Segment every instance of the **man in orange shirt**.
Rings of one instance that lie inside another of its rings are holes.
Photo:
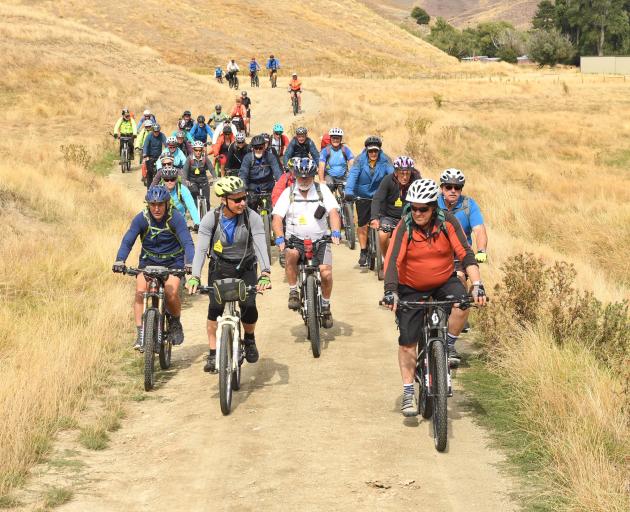
[[[230,116],[233,122],[239,131],[244,131],[247,133],[249,132],[248,121],[246,109],[242,102],[242,98],[237,96],[235,104],[231,111]],[[238,123],[234,123],[234,117],[240,117],[242,121]]]
[[[404,416],[413,416],[417,414],[417,405],[414,393],[414,383],[416,364],[416,348],[421,335],[423,310],[397,310],[398,300],[418,301],[423,294],[429,294],[436,300],[446,300],[446,296],[467,297],[467,291],[455,272],[454,253],[473,282],[472,296],[478,305],[484,305],[486,301],[485,291],[474,254],[468,243],[460,224],[452,214],[438,208],[437,202],[440,191],[436,183],[429,179],[420,179],[413,182],[408,189],[406,198],[411,210],[406,211],[394,232],[388,248],[385,265],[385,301],[396,314],[400,330],[399,343],[399,363],[403,384],[403,397],[401,410]],[[459,365],[459,357],[455,349],[455,343],[464,326],[470,310],[463,310],[455,305],[449,315],[447,337],[449,362],[453,367]]]
[[[290,95],[291,99],[292,99],[293,94],[297,95],[298,101],[298,109],[300,114],[302,110],[301,107],[301,91],[302,83],[300,79],[298,79],[298,75],[294,72],[291,79],[289,83],[289,87],[288,91]]]

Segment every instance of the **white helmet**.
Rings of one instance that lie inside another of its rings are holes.
[[[172,136],[171,136],[166,139],[166,144],[169,145],[178,145],[178,143],[176,137]]]
[[[413,182],[408,189],[405,199],[407,202],[425,204],[436,202],[439,194],[439,189],[435,181],[428,179],[420,179]]]
[[[143,114],[145,116],[151,116],[151,111],[148,109],[146,109]]]
[[[329,136],[336,136],[343,137],[344,135],[344,133],[342,129],[337,127],[334,127],[329,130]]]
[[[196,140],[192,143],[192,148],[195,149],[203,149],[205,145],[203,142]]]
[[[147,119],[146,121],[145,119],[143,126],[146,128],[151,128],[153,126],[153,122],[149,119]]]
[[[465,177],[463,173],[459,170],[454,168],[449,168],[442,172],[440,179],[441,184],[445,184],[464,185],[465,183]]]

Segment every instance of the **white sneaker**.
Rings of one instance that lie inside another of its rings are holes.
[[[401,411],[404,417],[412,417],[417,416],[418,412],[418,408],[416,398],[414,394],[408,394],[404,393],[402,398]]]

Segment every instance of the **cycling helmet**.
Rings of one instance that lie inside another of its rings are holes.
[[[298,127],[295,132],[297,136],[298,135],[307,135],[308,131],[307,128],[303,127]]]
[[[235,194],[241,192],[245,192],[245,186],[243,181],[239,177],[235,176],[226,176],[218,179],[214,186],[214,191],[217,196],[220,197],[227,195]]]
[[[151,186],[148,190],[145,196],[145,201],[148,203],[158,203],[167,202],[171,200],[170,193],[166,187],[162,185],[156,186]]]
[[[241,96],[246,97],[247,97],[247,91],[242,91],[241,94]]]
[[[121,112],[121,115],[126,115],[130,113],[128,108],[123,108]]]
[[[463,173],[459,170],[454,168],[447,169],[441,174],[440,179],[441,184],[446,184],[465,185],[465,177]]]
[[[310,177],[314,177],[317,172],[317,166],[315,162],[311,159],[307,158],[300,158],[298,163],[294,165],[294,171],[296,176],[303,178]]]
[[[166,179],[170,179],[175,178],[178,176],[178,172],[176,168],[170,165],[166,166],[163,166],[161,170],[162,177]]]
[[[177,141],[176,137],[171,136],[166,139],[166,144],[169,145],[177,145]]]
[[[273,59],[274,57],[273,53],[272,55],[271,53],[270,58]]]
[[[417,203],[426,204],[436,202],[439,194],[439,189],[435,181],[428,179],[420,179],[413,182],[408,189],[406,197],[406,201],[412,203]]]
[[[192,148],[195,149],[203,149],[205,145],[202,141],[195,140],[192,144]]]
[[[216,104],[215,107],[215,111],[220,112],[222,109],[222,105],[220,104]]]
[[[178,127],[181,131],[182,130],[186,127],[186,120],[182,119],[178,122]]]
[[[148,109],[146,109],[143,113],[144,116],[151,116],[151,111]]]
[[[193,115],[191,113],[191,111],[187,110],[185,111],[184,111],[182,116],[189,116]]]
[[[160,156],[160,160],[163,166],[173,164],[174,160],[172,156],[170,154],[166,153]]]
[[[415,163],[413,159],[407,156],[399,156],[393,163],[394,169],[415,169]]]
[[[179,130],[176,134],[176,139],[179,138],[185,138],[185,132],[181,130]]]
[[[245,132],[238,132],[236,135],[236,142],[239,143],[244,143],[246,140],[246,136]]]
[[[336,136],[343,137],[344,135],[344,133],[342,129],[337,127],[334,127],[329,130],[329,136]]]
[[[365,148],[369,149],[374,148],[378,149],[380,150],[382,146],[382,140],[377,136],[368,136],[364,143]]]
[[[224,134],[228,134],[232,132],[232,129],[230,125],[231,124],[225,123],[223,125],[222,131]]]
[[[300,157],[292,157],[294,158],[290,158],[287,164],[288,171],[292,173],[294,173],[296,168],[299,167],[301,159]]]
[[[197,123],[201,124],[204,123],[205,123],[205,117],[203,115],[199,115],[197,118]]]
[[[283,125],[279,123],[276,123],[273,127],[273,132],[276,133],[282,134],[284,130]]]
[[[261,135],[267,144],[268,143],[269,143],[271,139],[271,137],[268,133],[264,132],[266,133],[262,133]]]
[[[161,127],[159,124],[160,123],[154,123],[153,126],[153,130],[156,131],[160,131]]]
[[[149,119],[148,119],[144,121],[143,125],[145,128],[149,128],[153,126],[153,122]]]
[[[261,135],[255,135],[251,140],[251,146],[254,147],[258,146],[262,146],[265,144],[265,140],[263,136]]]
[[[298,76],[296,72],[294,72],[293,71],[292,76],[297,77]]]

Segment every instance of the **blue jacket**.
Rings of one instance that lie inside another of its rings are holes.
[[[239,172],[239,176],[245,184],[247,189],[252,191],[269,192],[273,189],[275,183],[280,177],[282,173],[278,160],[271,152],[267,151],[263,154],[262,159],[256,159],[252,151],[247,153],[243,159]]]
[[[213,136],[213,132],[210,127],[206,124],[201,128],[196,122],[193,127],[189,132],[193,140],[197,140],[206,143],[209,136],[212,141]]]
[[[268,59],[266,66],[267,69],[269,70],[280,69],[280,63],[278,59],[276,58],[272,59]]]
[[[252,72],[256,71],[260,71],[260,65],[255,60],[254,62],[250,61],[249,66],[249,71]]]
[[[222,68],[221,67],[217,67],[216,69],[215,67],[215,77],[221,77],[223,74]]]
[[[308,136],[304,144],[299,144],[295,136],[288,145],[284,155],[284,165],[286,166],[290,158],[296,157],[305,158],[309,157],[314,160],[316,164],[319,162],[319,152],[313,141]]]
[[[179,168],[183,168],[186,162],[186,156],[180,148],[176,148],[174,153],[172,155],[167,147],[161,154],[160,157],[168,155],[173,158],[173,166]],[[156,169],[161,169],[163,165],[160,158],[156,163]]]
[[[367,152],[364,150],[355,160],[353,165],[349,172],[346,183],[345,194],[365,198],[372,198],[378,189],[381,182],[386,175],[393,173],[394,170],[390,160],[383,151],[380,152],[373,174],[369,164]]]
[[[142,240],[142,250],[140,254],[139,266],[152,265],[165,265],[172,264],[174,260],[179,260],[183,255],[185,263],[192,263],[194,255],[194,246],[184,216],[172,207],[170,212],[160,222],[156,221],[149,211],[145,210],[137,214],[132,221],[129,230],[125,233],[116,257],[116,261],[126,261],[139,235]]]
[[[192,195],[187,187],[179,183],[171,192],[171,202],[181,214],[185,216],[187,209],[194,225],[200,225],[200,220],[199,213]]]
[[[161,131],[157,138],[154,133],[149,134],[146,138],[144,143],[143,150],[143,156],[148,156],[152,158],[158,158],[162,152],[162,148],[166,146],[166,136]]]

